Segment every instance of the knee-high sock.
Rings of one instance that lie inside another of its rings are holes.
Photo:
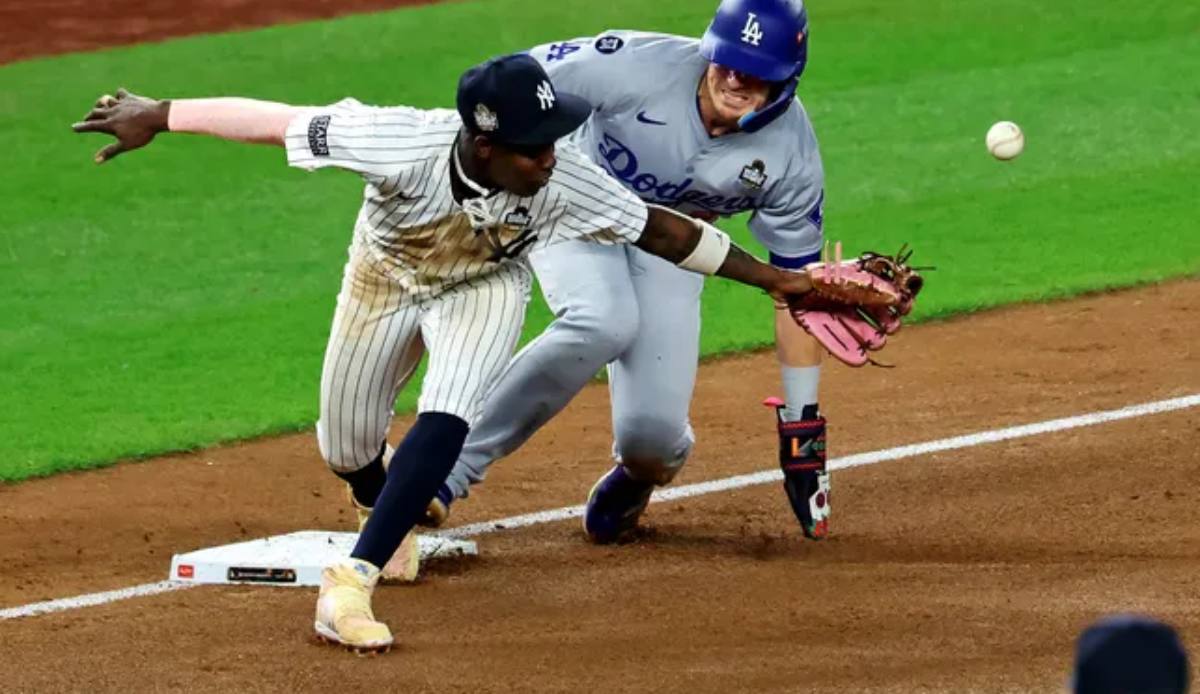
[[[782,413],[783,421],[798,421],[816,416],[820,375],[820,366],[804,367],[781,366],[782,378],[787,406]]]
[[[386,481],[386,474],[383,463],[383,457],[386,447],[386,443],[381,446],[379,454],[363,468],[350,472],[334,470],[335,475],[347,482],[350,486],[354,497],[358,504],[367,508],[373,507]]]
[[[428,504],[448,475],[460,452],[468,431],[468,424],[459,417],[437,412],[422,413],[398,447],[388,469],[387,480],[375,504],[374,509],[351,554],[352,558],[363,560],[382,568],[392,556],[404,538],[425,513]]]

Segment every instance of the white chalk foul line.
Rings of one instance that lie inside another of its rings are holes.
[[[35,603],[17,607],[0,610],[0,621],[104,604],[135,597],[152,595],[194,587],[194,584],[190,584],[168,580],[109,591]]]
[[[1002,429],[982,432],[830,459],[828,469],[835,470],[1020,438],[1200,406],[1200,393],[1182,397]],[[460,538],[576,518],[583,514],[584,507],[580,505],[560,508],[456,527],[437,533],[448,537]],[[782,481],[783,475],[779,469],[765,471],[659,490],[653,494],[651,502],[663,502]]]
[[[835,458],[829,461],[829,469],[835,470],[987,444],[1195,407],[1200,404],[1200,393],[1187,396],[1076,416],[988,431]],[[163,581],[116,590],[42,602],[0,610],[0,621],[103,604],[140,596],[152,595],[195,587],[195,584],[172,581]],[[584,506],[572,506],[466,525],[430,534],[452,538],[464,538],[574,518],[582,515]],[[782,481],[782,472],[774,469],[766,471],[660,490],[653,495],[652,502],[663,502]]]

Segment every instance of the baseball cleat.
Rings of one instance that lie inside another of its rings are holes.
[[[623,465],[618,464],[596,482],[590,490],[583,517],[584,530],[595,544],[608,544],[624,540],[636,527],[639,519],[649,503],[654,484],[650,482],[644,482],[631,478]]]
[[[437,528],[445,524],[449,516],[451,503],[455,500],[453,494],[447,485],[443,484],[428,505],[425,516],[418,522],[422,527]]]
[[[821,540],[828,537],[830,505],[829,476],[827,472],[814,475],[807,471],[791,473],[785,470],[785,478],[784,485],[786,494],[806,538],[814,540]]]
[[[785,421],[782,413],[786,405],[779,398],[768,398],[763,404],[776,409],[780,447],[779,459],[784,478],[784,487],[788,500],[806,538],[821,541],[829,536],[830,498],[830,476],[827,468],[826,451],[826,420],[815,410],[806,413],[807,418],[799,421]]]
[[[385,583],[410,583],[416,581],[419,575],[420,565],[420,549],[418,537],[415,530],[408,532],[395,552],[381,571],[381,581]]]
[[[340,645],[360,655],[386,652],[391,649],[394,639],[388,627],[375,619],[371,607],[371,595],[380,578],[380,571],[370,563],[353,558],[323,569],[314,625],[318,640]]]

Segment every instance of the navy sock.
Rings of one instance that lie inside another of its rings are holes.
[[[392,556],[404,538],[425,514],[427,506],[448,476],[459,455],[468,432],[468,424],[459,417],[439,412],[427,412],[419,415],[415,423],[398,447],[388,469],[387,478],[370,517],[360,536],[351,556],[382,568]]]
[[[378,455],[369,463],[359,470],[348,472],[334,470],[335,475],[347,482],[350,486],[354,497],[358,504],[367,508],[373,507],[386,481],[386,472],[383,465],[383,457],[386,446],[385,442],[381,447]]]

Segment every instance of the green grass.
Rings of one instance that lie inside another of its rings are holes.
[[[74,136],[68,129],[98,94],[121,85],[155,96],[239,94],[303,103],[329,102],[351,94],[367,102],[451,106],[458,73],[489,55],[614,26],[697,34],[706,25],[709,3],[486,1],[438,6],[26,62],[0,68],[0,123],[7,171],[0,180],[0,388],[5,393],[0,423],[0,480],[11,480],[256,435],[308,428],[315,418],[320,361],[360,187],[354,176],[333,172],[309,175],[285,168],[281,151],[172,136],[98,169],[89,160],[102,138]],[[1151,1],[1134,12],[1114,0],[847,0],[813,8],[812,61],[801,90],[821,140],[828,175],[827,234],[855,250],[916,245],[918,262],[936,265],[916,318],[943,316],[1014,301],[1037,300],[1200,273],[1200,235],[1195,228],[1200,196],[1200,142],[1192,132],[1200,119],[1200,90],[1189,67],[1200,63],[1200,10],[1192,3]],[[710,280],[704,305],[704,352],[711,354],[769,343],[771,310],[756,291]],[[1014,162],[997,163],[984,152],[981,135],[1000,118],[1018,121],[1028,133],[1028,151]],[[548,314],[538,301],[526,326],[527,336],[544,326]],[[410,407],[417,389],[410,387],[400,406]]]

